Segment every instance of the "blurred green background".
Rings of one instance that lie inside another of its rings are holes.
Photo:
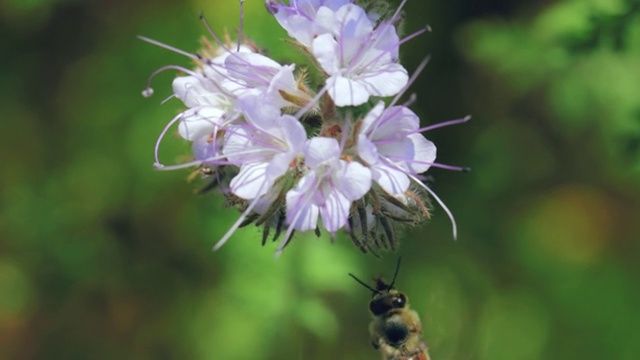
[[[403,62],[411,72],[428,53],[434,58],[412,88],[419,98],[413,107],[425,125],[472,114],[472,122],[426,134],[439,146],[439,161],[473,167],[468,175],[433,169],[434,188],[456,215],[460,232],[458,241],[452,241],[449,221],[439,207],[428,225],[405,231],[398,254],[386,254],[381,260],[359,253],[345,236],[334,241],[299,235],[278,260],[273,260],[274,244],[261,248],[259,232],[254,226],[240,231],[218,253],[210,249],[238,216],[214,194],[194,196],[197,185],[185,181],[190,171],[158,172],[152,169],[152,147],[163,126],[181,107],[176,99],[160,107],[160,101],[171,93],[171,72],[154,80],[155,95],[147,100],[140,95],[149,74],[165,64],[191,65],[188,59],[135,39],[139,33],[193,52],[206,31],[197,18],[201,9],[218,33],[238,29],[238,2],[233,0],[154,1],[0,0],[0,205],[0,359],[380,359],[369,343],[368,326],[370,293],[346,275],[351,272],[366,280],[378,275],[392,275],[397,256],[404,257],[396,287],[405,292],[422,318],[433,359],[607,359],[636,360],[640,354],[640,5],[632,0],[583,0],[510,2],[496,0],[408,1],[406,31],[411,33],[428,23],[435,30],[408,43],[402,48]],[[246,0],[245,34],[284,64],[297,56],[283,41],[285,34],[264,10],[263,0]],[[161,153],[170,161],[190,152],[188,144],[174,140]]]

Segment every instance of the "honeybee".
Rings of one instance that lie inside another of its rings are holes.
[[[401,263],[399,258],[392,282],[388,284],[380,278],[376,279],[376,285],[375,289],[371,287],[349,272],[355,280],[373,292],[373,297],[369,305],[369,309],[373,316],[369,329],[371,336],[371,342],[374,348],[381,351],[383,360],[430,360],[426,344],[421,337],[422,325],[419,317],[415,310],[410,309],[408,299],[406,295],[393,288]]]

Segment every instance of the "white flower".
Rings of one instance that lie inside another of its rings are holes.
[[[239,122],[227,128],[227,137],[224,143],[223,152],[229,162],[237,165],[240,169],[238,174],[231,180],[230,187],[231,192],[242,199],[251,200],[266,194],[272,187],[275,181],[286,172],[302,152],[307,137],[304,128],[297,119],[289,115],[281,115],[277,107],[256,95],[252,95],[238,99],[238,107],[242,112],[245,122]]]
[[[265,101],[271,101],[280,108],[296,105],[284,99],[282,94],[287,94],[290,98],[305,99],[309,100],[310,96],[298,89],[298,85],[293,74],[296,65],[283,66],[263,55],[250,52],[227,52],[203,64],[201,70],[193,75],[177,77],[173,82],[174,93],[189,109],[183,113],[179,126],[179,134],[185,139],[191,141],[212,133],[216,127],[220,127],[237,119],[240,114],[235,111],[235,103],[241,96],[258,95],[265,97]]]
[[[319,215],[322,220],[323,227],[332,234],[346,225],[352,202],[361,198],[370,190],[371,182],[371,171],[358,162],[350,162],[340,159],[341,150],[337,140],[331,138],[317,137],[308,140],[304,148],[305,162],[309,169],[308,173],[301,178],[297,186],[286,194],[287,221],[294,229],[303,231],[316,229]]]
[[[221,84],[227,89],[239,97],[247,93],[262,95],[266,97],[265,101],[271,101],[279,108],[297,105],[285,100],[282,95],[284,93],[291,97],[295,97],[310,100],[310,96],[299,89],[298,84],[294,76],[295,65],[281,65],[275,61],[263,55],[255,53],[246,53],[228,57],[225,63],[225,68],[230,76]]]
[[[348,4],[339,8],[334,15],[335,19],[331,33],[327,33],[317,36],[312,42],[311,50],[324,71],[329,75],[326,81],[328,92],[337,106],[361,105],[367,101],[370,96],[391,96],[397,94],[408,83],[408,74],[405,68],[398,64],[398,50],[400,41],[392,24],[387,21],[381,23],[377,26],[371,21],[363,9],[353,4]]]
[[[266,0],[267,9],[274,14],[277,20],[290,36],[306,47],[310,47],[313,39],[319,35],[326,33],[330,33],[334,23],[334,12],[344,5],[352,3],[352,0],[290,0],[288,6],[282,1],[270,0]]]
[[[419,126],[419,117],[405,106],[394,106],[384,110],[384,102],[379,102],[365,117],[359,129],[357,149],[359,157],[368,164],[372,172],[372,177],[387,193],[395,195],[404,193],[410,186],[410,175],[415,175],[426,171],[436,159],[436,149],[435,145],[418,132]]]

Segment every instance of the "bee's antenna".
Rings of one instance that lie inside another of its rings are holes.
[[[389,284],[389,289],[392,289],[395,283],[399,270],[401,262],[401,257],[399,257],[398,260],[396,267],[396,268],[393,279],[390,285]]]
[[[365,287],[370,290],[375,294],[379,294],[382,293],[378,290],[374,289],[359,279],[354,275],[350,273],[348,275],[355,279],[356,281]]]

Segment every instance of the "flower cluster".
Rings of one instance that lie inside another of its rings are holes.
[[[455,233],[455,223],[448,209],[423,181],[421,175],[432,166],[457,168],[435,163],[436,146],[421,134],[433,128],[466,121],[468,117],[421,129],[418,115],[397,101],[424,66],[425,61],[411,79],[399,60],[399,48],[401,44],[424,32],[426,28],[401,39],[396,28],[404,1],[395,12],[388,14],[359,6],[351,0],[292,0],[288,2],[267,0],[266,8],[293,39],[292,43],[309,56],[311,66],[303,68],[294,64],[283,65],[263,54],[257,46],[239,35],[236,43],[227,36],[219,38],[203,20],[215,42],[203,41],[205,47],[199,54],[191,54],[145,37],[140,39],[187,56],[197,64],[195,70],[172,65],[159,69],[152,76],[169,68],[183,73],[173,80],[173,95],[182,101],[186,108],[167,124],[156,145],[156,169],[171,170],[195,166],[209,182],[205,189],[219,188],[230,206],[237,207],[243,214],[214,248],[222,246],[238,228],[252,223],[263,228],[263,244],[273,234],[274,240],[284,235],[278,253],[289,243],[295,231],[315,231],[318,235],[322,228],[333,235],[343,228],[363,252],[384,248],[395,248],[397,224],[417,224],[430,216],[428,196],[433,197],[445,210],[451,219]],[[176,165],[163,165],[158,158],[158,147],[164,136],[176,123],[180,137],[192,143],[194,160]],[[153,90],[148,86],[143,95],[150,96]],[[321,78],[317,85],[308,78]],[[382,98],[396,96],[387,102]]]

